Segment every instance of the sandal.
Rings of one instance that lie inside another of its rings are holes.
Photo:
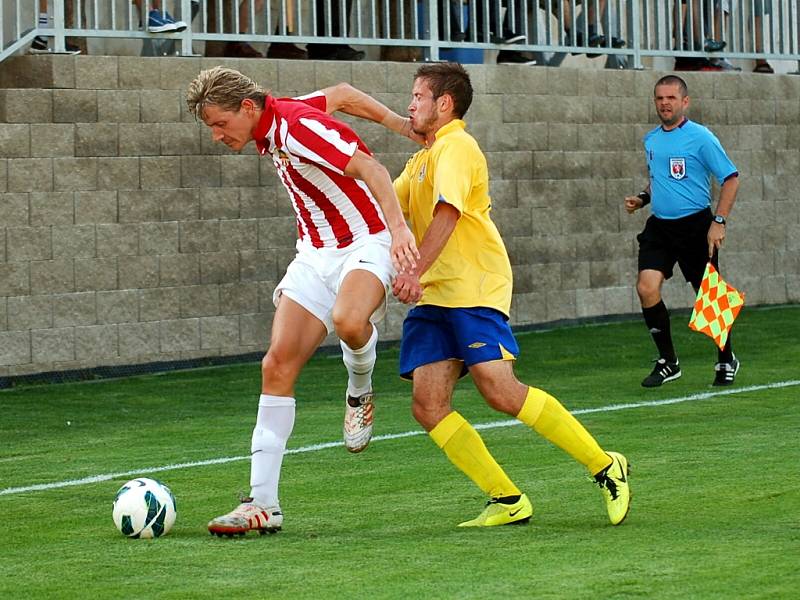
[[[775,72],[768,62],[764,61],[764,62],[756,64],[753,70],[754,73],[764,73],[771,74]]]

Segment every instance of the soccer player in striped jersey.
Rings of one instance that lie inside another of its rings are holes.
[[[627,459],[622,454],[605,451],[573,415],[553,395],[518,381],[512,368],[519,349],[508,323],[512,293],[512,272],[508,254],[498,231],[490,217],[491,204],[487,162],[475,139],[467,133],[463,117],[472,102],[472,87],[468,73],[459,63],[423,64],[416,72],[407,120],[346,83],[325,91],[329,110],[336,109],[384,124],[388,128],[423,143],[425,147],[413,156],[393,185],[414,233],[421,254],[416,267],[399,272],[392,289],[398,300],[414,305],[404,323],[400,354],[400,375],[413,380],[412,413],[447,457],[489,497],[486,507],[476,518],[460,523],[465,527],[483,527],[527,522],[534,512],[530,501],[493,458],[477,431],[452,406],[452,393],[459,378],[469,372],[479,392],[491,407],[520,420],[585,466],[603,492],[610,523],[618,526],[628,514],[630,497]]]
[[[356,453],[366,448],[372,434],[373,412],[372,374],[376,358],[377,329],[374,325],[385,313],[387,296],[395,271],[415,268],[418,251],[402,213],[388,173],[350,127],[326,113],[326,95],[319,91],[300,98],[275,98],[248,77],[231,68],[217,67],[202,71],[189,86],[187,97],[188,109],[211,129],[213,139],[238,152],[253,140],[260,155],[269,155],[294,207],[298,232],[297,254],[274,291],[275,312],[268,351],[262,362],[262,388],[251,448],[251,492],[234,511],[210,521],[208,530],[217,535],[243,534],[249,530],[276,532],[282,527],[283,516],[279,506],[278,486],[283,454],[295,421],[295,383],[300,371],[329,333],[335,332],[339,338],[348,375],[343,432],[347,449]]]

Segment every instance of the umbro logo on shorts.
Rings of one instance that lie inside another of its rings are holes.
[[[477,349],[486,346],[486,344],[482,342],[475,342],[468,345],[468,347],[472,349]]]

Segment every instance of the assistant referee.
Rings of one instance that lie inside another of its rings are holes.
[[[637,237],[639,245],[637,290],[641,303],[644,319],[660,354],[652,371],[642,382],[643,387],[658,387],[681,376],[681,369],[671,336],[669,312],[660,294],[664,281],[670,278],[677,262],[684,277],[698,291],[708,261],[718,269],[718,251],[725,237],[727,220],[735,201],[739,185],[738,172],[717,138],[709,129],[688,119],[685,114],[690,104],[686,82],[678,76],[670,75],[660,78],[654,88],[654,103],[662,125],[645,134],[644,145],[649,174],[649,183],[645,190],[636,196],[625,197],[624,206],[630,214],[650,203],[652,214],[648,219],[644,229]],[[730,334],[724,347],[718,354],[713,385],[731,385],[741,364],[732,351]],[[711,174],[722,185],[715,212],[711,210]]]

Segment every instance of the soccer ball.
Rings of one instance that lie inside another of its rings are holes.
[[[118,491],[113,502],[113,520],[118,530],[124,535],[134,538],[152,538],[166,535],[174,524],[176,517],[176,504],[174,496],[169,488],[158,480],[147,478],[137,478],[126,483]]]

